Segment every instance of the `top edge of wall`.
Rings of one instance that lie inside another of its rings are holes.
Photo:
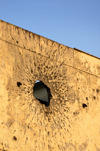
[[[32,32],[23,28],[20,27],[13,24],[0,19],[0,23],[1,22],[8,24],[12,26],[14,26],[21,29],[25,30],[25,31],[36,35],[47,39],[53,42],[55,42],[59,44],[67,47],[68,48],[70,48],[77,51],[85,54],[98,59],[100,60],[100,58],[94,55],[88,53],[79,49],[74,47],[74,48],[67,46],[63,44],[57,42],[53,40],[46,37],[40,35]]]

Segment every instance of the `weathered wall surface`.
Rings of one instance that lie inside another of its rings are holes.
[[[57,43],[55,42],[12,25],[2,21],[0,21],[0,151],[68,151],[100,151],[100,59]],[[35,99],[33,95],[33,87],[36,80],[42,81],[50,88],[52,96],[51,102],[49,107],[47,107]],[[19,87],[17,86],[17,82],[21,82],[22,85]]]

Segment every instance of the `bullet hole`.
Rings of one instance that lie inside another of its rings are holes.
[[[88,100],[88,97],[86,97],[86,100]]]
[[[95,95],[94,97],[93,95],[93,99],[96,99]]]
[[[48,136],[50,134],[49,130],[48,132]]]
[[[98,89],[96,91],[98,94],[100,90]]]
[[[42,82],[38,80],[37,80],[34,85],[33,90],[33,96],[42,104],[43,104],[48,107],[50,104],[50,100],[52,96],[51,95],[50,88],[49,88]]]
[[[17,137],[15,136],[13,136],[13,140],[16,141],[17,141]]]
[[[15,42],[18,44],[18,41]]]
[[[21,82],[17,82],[17,86],[20,87],[22,85]]]
[[[31,68],[31,73],[33,73],[33,70]]]
[[[84,102],[82,105],[83,108],[86,108],[87,106]]]

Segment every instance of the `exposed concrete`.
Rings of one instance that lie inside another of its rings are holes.
[[[92,56],[80,51],[68,47],[53,41],[20,28],[2,21],[0,19],[0,151],[100,151],[100,83],[100,59]],[[52,96],[51,102],[49,107],[47,107],[35,99],[33,95],[33,87],[36,80],[43,81],[50,89]],[[21,83],[20,87],[17,86],[17,82]]]

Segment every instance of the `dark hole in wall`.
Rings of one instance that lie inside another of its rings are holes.
[[[88,100],[88,97],[86,97],[86,100]]]
[[[31,68],[31,73],[33,73],[33,70]]]
[[[82,105],[83,108],[86,108],[87,106],[84,102]]]
[[[13,136],[13,140],[16,141],[17,141],[17,137],[15,136]]]
[[[18,41],[15,42],[18,44]]]
[[[96,99],[96,96],[93,96],[93,99]]]
[[[17,82],[17,86],[19,87],[23,84],[21,82]]]
[[[44,106],[49,106],[50,104],[50,100],[52,96],[51,95],[50,88],[49,88],[42,82],[38,80],[37,80],[34,85],[33,90],[33,95],[40,103],[46,105]]]
[[[98,89],[96,91],[98,94],[100,90]]]

